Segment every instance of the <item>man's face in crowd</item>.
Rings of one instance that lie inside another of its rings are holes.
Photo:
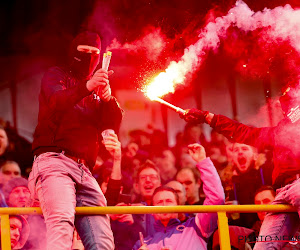
[[[268,205],[272,203],[275,198],[273,194],[270,190],[265,190],[256,194],[254,202],[257,205]],[[258,212],[257,214],[260,220],[263,221],[265,217],[267,212]]]
[[[256,159],[256,153],[254,150],[254,148],[248,145],[244,144],[235,143],[233,146],[233,163],[237,168],[240,173],[243,173],[247,172],[247,171],[251,165]]]
[[[152,168],[146,168],[140,172],[137,185],[137,189],[138,189],[141,195],[144,200],[151,199],[155,189],[161,185],[161,183],[160,178],[156,170]]]
[[[161,192],[157,192],[153,198],[153,205],[156,206],[174,206],[178,205],[176,199],[175,195],[172,192],[168,191],[159,191]],[[155,220],[159,220],[165,225],[167,224],[170,219],[179,217],[177,213],[165,213],[163,214],[153,214]]]
[[[12,207],[24,207],[29,204],[30,200],[30,192],[28,188],[26,187],[17,187],[13,189],[9,195],[8,201],[8,205]]]
[[[182,169],[177,175],[176,179],[185,187],[186,193],[186,197],[188,201],[191,200],[199,200],[198,194],[200,186],[200,183],[195,180],[193,173],[190,169]]]
[[[0,130],[0,156],[3,155],[5,151],[8,146],[8,138],[6,133],[5,130],[1,129]]]
[[[175,158],[173,153],[169,150],[165,150],[162,152],[162,156],[158,161],[158,166],[161,171],[167,171],[172,169],[175,168]]]
[[[9,181],[9,180],[14,178],[22,176],[21,175],[21,171],[19,166],[15,163],[6,163],[6,164],[2,166],[1,171],[2,183],[4,184]]]
[[[19,218],[13,217],[9,219],[10,223],[10,227],[11,241],[11,248],[13,249],[18,243],[20,239],[21,235],[22,227],[22,222],[18,219]]]
[[[180,182],[176,181],[171,181],[165,185],[172,188],[173,188],[178,195],[179,199],[179,203],[180,205],[184,205],[186,202],[186,192],[184,187]]]

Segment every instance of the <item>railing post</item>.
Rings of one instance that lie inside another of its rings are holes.
[[[229,233],[228,220],[226,214],[226,212],[218,212],[218,229],[219,235],[220,249],[223,250],[231,250],[230,239]]]
[[[10,226],[9,215],[7,214],[3,214],[5,215],[1,215],[1,240],[2,250],[11,250],[11,241],[10,230]]]

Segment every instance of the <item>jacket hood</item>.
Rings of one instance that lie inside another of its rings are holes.
[[[28,239],[30,231],[30,228],[28,223],[24,216],[18,215],[13,215],[15,216],[10,216],[10,218],[14,218],[13,217],[20,219],[22,223],[22,229],[19,241],[17,244],[13,249],[22,249],[22,248],[25,244]]]

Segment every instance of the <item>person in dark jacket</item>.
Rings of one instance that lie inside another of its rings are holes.
[[[107,200],[107,204],[110,206],[120,205],[126,205],[122,199],[127,196],[121,194],[122,185],[121,162],[121,145],[116,134],[112,134],[104,140],[103,139],[103,143],[106,149],[111,155],[113,159],[112,168],[106,169],[102,173],[97,180]],[[143,230],[142,224],[136,222],[137,215],[126,214],[116,215],[110,215],[111,219],[111,226],[114,236],[115,250],[131,249],[134,244],[138,238],[138,232]]]
[[[115,98],[111,96],[111,91],[109,83],[109,76],[114,72],[103,69],[96,70],[100,57],[101,40],[97,33],[86,31],[79,34],[72,42],[70,52],[70,64],[66,67],[53,67],[46,72],[42,80],[39,102],[39,109],[38,124],[34,133],[33,148],[35,159],[29,179],[29,187],[33,199],[38,197],[44,216],[47,229],[47,249],[71,249],[74,224],[86,249],[114,249],[113,237],[108,215],[75,216],[75,206],[106,206],[106,200],[97,182],[90,172],[95,163],[101,138],[101,132],[106,129],[118,130],[122,117],[122,111]]]
[[[185,188],[186,192],[186,205],[202,205],[204,200],[200,198],[200,191],[201,183],[200,172],[197,170],[199,169],[186,167],[179,170],[176,175],[176,180],[182,184]]]
[[[232,179],[233,187],[232,193],[229,202],[236,201],[239,205],[253,204],[254,196],[255,191],[263,184],[261,172],[255,168],[255,162],[257,158],[257,154],[256,149],[246,144],[234,143],[233,146],[232,161],[233,159],[233,175]],[[253,213],[241,213],[238,220],[234,220],[234,216],[231,216],[230,224],[244,227],[251,228],[257,219],[257,215]]]
[[[121,214],[119,215],[115,214],[110,216],[111,220],[112,229],[114,233],[116,248],[117,250],[128,249],[132,249],[132,248],[139,237],[139,232],[142,232],[144,236],[152,235],[155,231],[153,224],[154,222],[154,217],[150,214]],[[132,204],[135,205],[151,205],[151,201],[154,190],[161,185],[159,170],[156,167],[154,163],[148,160],[138,169],[136,171],[135,180],[135,184],[136,190],[140,195],[135,201],[135,203],[121,201],[116,206],[124,206]]]
[[[114,133],[112,133],[105,137],[102,142],[106,149],[110,154],[112,157],[113,162],[112,163],[112,168],[107,178],[103,177],[101,183],[97,180],[103,193],[104,193],[107,200],[107,205],[109,206],[113,206],[117,204],[118,203],[122,185],[122,180],[121,182],[122,177],[121,170],[121,159],[122,155],[121,148],[121,144],[119,140],[118,141],[118,136]]]
[[[264,236],[268,235],[275,239],[279,237],[292,237],[299,227],[300,223],[299,217],[300,213],[300,146],[299,142],[300,128],[300,112],[299,108],[300,104],[299,97],[300,96],[299,85],[295,84],[287,87],[280,98],[281,106],[285,117],[274,127],[266,127],[258,128],[250,127],[221,115],[216,115],[209,112],[195,109],[186,110],[185,114],[181,116],[188,122],[192,121],[202,123],[207,123],[218,132],[224,135],[229,139],[241,143],[251,145],[260,149],[267,148],[273,150],[274,168],[272,176],[272,181],[273,185],[276,189],[277,194],[272,204],[289,204],[296,207],[299,213],[268,213],[264,220],[263,224],[260,231],[260,235]],[[286,243],[286,242],[263,237],[263,239],[255,245],[255,249],[281,249]]]

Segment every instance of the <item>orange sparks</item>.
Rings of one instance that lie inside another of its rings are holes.
[[[182,109],[167,102],[160,98],[161,97],[169,93],[174,93],[176,85],[182,83],[184,79],[184,77],[180,77],[181,71],[177,70],[176,71],[176,67],[170,67],[165,71],[167,72],[162,72],[151,82],[142,89],[142,91],[150,100],[159,102],[160,103],[172,109],[178,113],[183,114],[181,115],[185,114],[185,110]],[[175,65],[177,64],[172,64]]]
[[[158,97],[161,97],[169,93],[174,93],[175,89],[175,86],[180,83],[182,83],[183,79],[180,73],[182,73],[180,71],[176,70],[176,68],[169,67],[166,71],[167,72],[161,72],[158,76],[154,78],[154,80],[145,86],[142,90],[149,99],[154,100]]]

